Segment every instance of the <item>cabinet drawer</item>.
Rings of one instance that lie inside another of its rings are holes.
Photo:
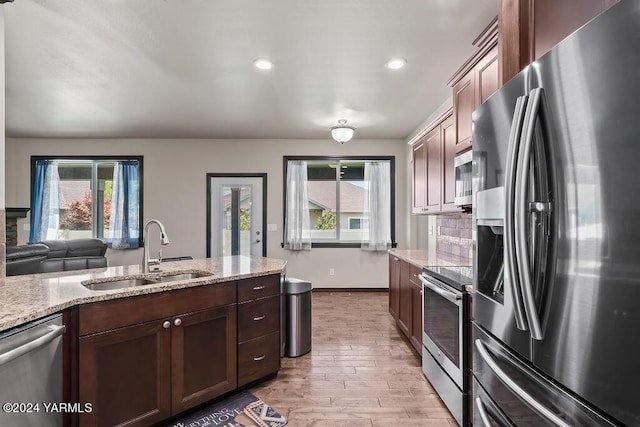
[[[280,294],[280,275],[271,275],[269,276],[265,276],[247,279],[238,281],[238,302],[243,302]]]
[[[173,316],[179,314],[191,312],[235,303],[235,282],[226,282],[183,289],[117,299],[80,305],[79,310],[79,335],[85,335],[126,326]]]
[[[280,366],[280,341],[278,331],[243,343],[238,346],[238,386],[242,386],[267,375],[276,372]]]
[[[277,332],[279,327],[279,310],[280,306],[279,295],[241,304],[238,307],[238,341],[242,342],[250,340],[273,332]]]

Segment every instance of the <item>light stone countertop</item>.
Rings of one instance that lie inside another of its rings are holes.
[[[427,267],[444,266],[467,266],[471,265],[471,260],[461,257],[439,253],[435,251],[431,250],[399,249],[391,249],[388,253],[421,268]]]
[[[204,285],[280,273],[285,269],[286,261],[280,259],[239,256],[222,257],[162,263],[160,275],[172,272],[208,272],[212,275],[194,279],[151,284],[114,290],[95,291],[87,289],[81,282],[89,283],[109,279],[138,278],[142,276],[142,266],[134,265],[52,273],[8,277],[0,280],[0,331],[2,331],[57,312],[76,305]]]

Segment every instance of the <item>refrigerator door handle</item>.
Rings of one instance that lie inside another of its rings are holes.
[[[480,339],[476,339],[474,343],[482,359],[506,387],[514,393],[519,398],[533,409],[538,414],[551,423],[559,427],[570,427],[570,425],[560,418],[551,410],[536,400],[523,389],[504,372],[490,354],[483,343]]]
[[[533,140],[536,120],[542,103],[542,88],[535,88],[530,93],[523,125],[520,149],[518,155],[518,167],[516,171],[514,212],[515,244],[515,257],[520,285],[525,308],[525,312],[530,330],[531,337],[536,340],[542,340],[544,336],[535,301],[532,283],[532,271],[530,263],[530,255],[527,240],[527,217],[529,205],[527,199],[529,181],[530,161],[533,148]]]
[[[520,137],[528,100],[528,96],[521,96],[517,98],[509,138],[505,181],[506,203],[505,228],[505,255],[506,273],[510,279],[510,288],[514,310],[514,315],[517,328],[524,331],[529,329],[527,324],[517,269],[517,261],[515,257],[515,232],[514,215],[515,193],[515,184],[517,168],[517,160],[520,142]]]
[[[492,427],[489,416],[485,407],[480,397],[477,397],[475,400],[479,415],[485,427]]]

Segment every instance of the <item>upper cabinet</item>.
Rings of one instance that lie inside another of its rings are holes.
[[[499,0],[498,9],[498,17],[500,28],[499,40],[500,48],[500,80],[502,84],[508,81],[526,66],[546,53],[553,47],[587,22],[613,5],[618,0]]]
[[[412,158],[413,166],[413,213],[422,214],[430,214],[444,212],[461,211],[458,207],[454,205],[455,189],[455,182],[454,159],[456,151],[455,122],[451,108],[434,122],[424,136],[419,139],[413,146],[413,154]]]
[[[478,49],[475,54],[465,62],[449,81],[453,91],[453,109],[454,125],[456,136],[455,153],[460,153],[472,148],[472,112],[499,88],[498,45],[498,26],[496,17],[472,44]]]

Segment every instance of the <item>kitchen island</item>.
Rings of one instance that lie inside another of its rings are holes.
[[[272,258],[228,257],[161,263],[161,271],[144,274],[138,265],[79,271],[9,277],[0,282],[0,328],[4,330],[56,313],[62,313],[67,330],[64,336],[64,401],[69,402],[90,403],[93,410],[87,413],[67,414],[65,424],[82,425],[147,425],[160,422],[187,410],[277,373],[280,367],[280,312],[281,278],[286,262]]]

